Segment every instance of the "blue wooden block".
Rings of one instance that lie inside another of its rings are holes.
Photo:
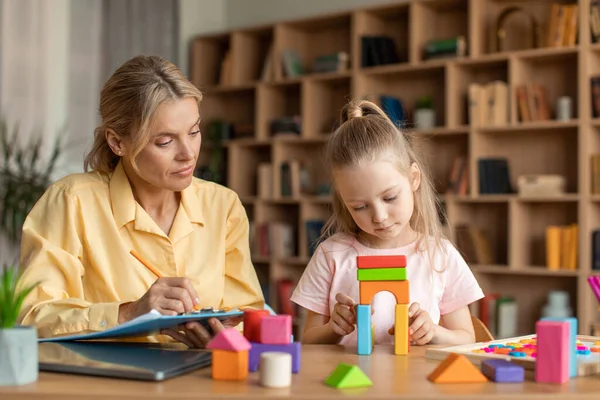
[[[569,369],[569,374],[571,378],[576,377],[577,375],[577,344],[576,344],[578,328],[578,321],[575,317],[564,318],[546,317],[541,320],[558,321],[564,321],[569,323],[570,327],[570,344]]]
[[[356,309],[357,319],[357,327],[358,355],[367,355],[371,354],[373,346],[371,332],[371,305],[357,305]]]
[[[524,367],[515,364],[503,359],[488,359],[481,362],[481,372],[489,379],[496,382],[502,382],[506,383],[517,382],[524,382]]]

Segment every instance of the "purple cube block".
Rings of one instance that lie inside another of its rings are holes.
[[[524,382],[524,367],[515,364],[503,359],[491,359],[482,361],[481,368],[482,373],[489,379],[496,382]]]
[[[263,352],[280,352],[289,353],[292,357],[292,372],[297,374],[300,370],[301,346],[300,342],[295,342],[287,344],[266,344],[251,342],[251,348],[249,352],[249,371],[254,372],[258,370],[260,361],[260,357]]]

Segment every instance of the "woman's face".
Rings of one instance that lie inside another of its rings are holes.
[[[195,98],[187,98],[161,104],[156,112],[154,120],[150,127],[150,141],[136,157],[137,173],[141,180],[153,187],[175,191],[181,191],[191,184],[201,144],[201,135],[199,127],[200,118],[197,104]]]

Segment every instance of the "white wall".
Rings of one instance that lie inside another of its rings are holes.
[[[226,28],[228,29],[270,23],[285,20],[313,16],[320,14],[382,4],[402,3],[408,0],[225,0],[226,6]]]
[[[210,32],[223,30],[226,26],[226,0],[179,0],[179,48],[178,52],[179,62],[179,67],[186,76],[189,72],[189,45],[194,36]]]

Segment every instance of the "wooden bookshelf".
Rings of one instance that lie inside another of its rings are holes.
[[[453,235],[455,225],[466,224],[487,231],[494,261],[488,265],[473,263],[472,268],[484,290],[514,297],[519,306],[518,334],[532,333],[549,290],[566,290],[580,323],[580,333],[588,335],[597,315],[597,303],[585,279],[591,274],[591,231],[600,228],[600,195],[591,193],[591,154],[600,152],[600,119],[592,113],[590,78],[600,74],[600,44],[591,43],[589,12],[590,0],[414,0],[390,5],[372,7],[242,29],[194,38],[192,49],[192,80],[205,94],[201,112],[204,133],[212,120],[219,119],[232,123],[252,126],[252,135],[221,141],[226,161],[226,184],[240,195],[254,226],[275,221],[292,226],[294,248],[283,255],[258,254],[253,258],[262,284],[269,287],[267,301],[278,310],[277,282],[284,278],[296,283],[310,257],[306,221],[328,219],[332,197],[325,191],[330,178],[323,168],[321,152],[328,135],[335,129],[341,106],[352,97],[392,95],[402,99],[407,125],[413,126],[413,111],[419,96],[432,96],[436,127],[419,132],[427,138],[427,158],[450,225],[446,230]],[[543,196],[524,198],[516,194],[482,194],[479,188],[478,159],[484,157],[505,157],[508,161],[512,187],[523,174],[559,174],[566,179],[566,193],[561,196]],[[504,125],[470,125],[467,97],[471,83],[483,84],[498,80],[508,85],[508,119]],[[548,225],[578,223],[578,257],[576,270],[550,270],[546,265],[545,230]],[[546,37],[553,3],[578,4],[577,43],[558,47],[547,46]],[[532,82],[544,85],[551,118],[523,123],[515,87]],[[363,35],[384,35],[392,38],[398,62],[363,67]],[[311,190],[287,196],[282,196],[281,163],[297,161],[306,166]],[[423,48],[428,41],[459,36],[464,36],[468,53],[450,58],[425,59]],[[529,40],[529,19],[517,14],[506,23],[505,47],[498,50],[495,41],[496,19],[506,8],[519,5],[538,22],[537,48]],[[446,194],[455,158],[466,157],[469,168],[469,190],[462,195]],[[346,52],[350,66],[340,71],[311,73],[315,57],[338,52]],[[294,116],[301,119],[300,134],[271,134],[273,119]],[[298,54],[304,73],[290,78],[281,54],[290,49]],[[264,198],[259,192],[259,165],[270,164],[272,195]],[[568,95],[572,102],[572,119],[565,121],[556,120],[557,98]],[[215,145],[204,145],[198,165],[209,161]],[[265,64],[271,73],[264,79]]]

